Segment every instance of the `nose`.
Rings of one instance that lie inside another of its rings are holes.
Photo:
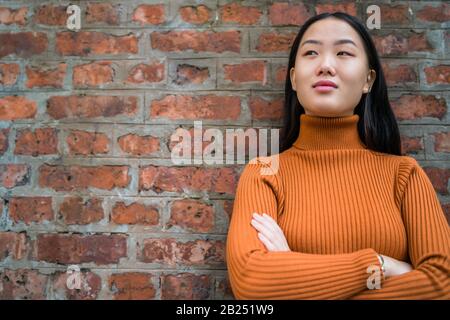
[[[318,71],[318,75],[325,74],[327,74],[334,75],[335,71],[335,70],[332,64],[331,58],[330,58],[327,57],[323,58],[319,65]]]

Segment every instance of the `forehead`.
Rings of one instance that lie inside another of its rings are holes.
[[[346,22],[342,20],[335,18],[331,17],[320,20],[314,23],[307,29],[302,38],[300,45],[307,40],[317,40],[325,44],[332,44],[335,40],[342,39],[350,39],[355,43],[359,50],[363,49],[363,44],[361,39],[358,33]],[[354,47],[353,45],[350,46]]]

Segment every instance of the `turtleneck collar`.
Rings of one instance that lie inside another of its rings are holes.
[[[367,149],[366,145],[360,139],[357,127],[359,116],[357,113],[349,116],[333,117],[324,117],[305,114],[300,114],[300,132],[298,137],[293,146],[300,149],[305,150],[345,149]]]

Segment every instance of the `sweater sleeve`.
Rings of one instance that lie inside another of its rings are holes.
[[[400,194],[401,213],[407,234],[409,255],[413,270],[407,273],[385,279],[380,289],[374,290],[366,290],[350,298],[353,299],[450,299],[450,229],[435,191],[429,178],[414,158],[406,156],[399,169],[398,183]]]
[[[295,252],[269,252],[257,236],[257,231],[251,224],[253,212],[269,214],[276,222],[279,214],[283,209],[284,201],[282,189],[278,174],[272,171],[271,175],[261,174],[261,168],[270,168],[266,161],[262,162],[255,158],[254,163],[250,163],[245,166],[238,183],[226,245],[226,260],[231,288],[236,299],[345,299],[367,288],[367,281],[371,274],[367,270],[370,265],[380,267],[380,262],[374,249],[366,248],[349,253],[324,255]]]

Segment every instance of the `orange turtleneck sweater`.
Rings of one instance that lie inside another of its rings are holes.
[[[303,114],[300,117],[300,134],[291,148],[270,158],[278,157],[278,170],[272,170],[270,165],[261,158],[256,158],[245,166],[238,184],[226,245],[226,260],[231,287],[236,299],[450,299],[450,229],[434,189],[428,177],[415,159],[408,156],[399,156],[372,151],[363,144],[357,131],[358,115],[329,118]],[[269,252],[257,236],[257,231],[251,224],[252,212],[265,213],[271,216],[282,229],[292,252]],[[380,266],[377,253],[410,263],[414,267],[411,272],[387,278],[381,277],[381,289],[369,289],[366,283],[371,274],[367,270],[370,265]],[[262,168],[270,169],[272,174],[262,174]]]

